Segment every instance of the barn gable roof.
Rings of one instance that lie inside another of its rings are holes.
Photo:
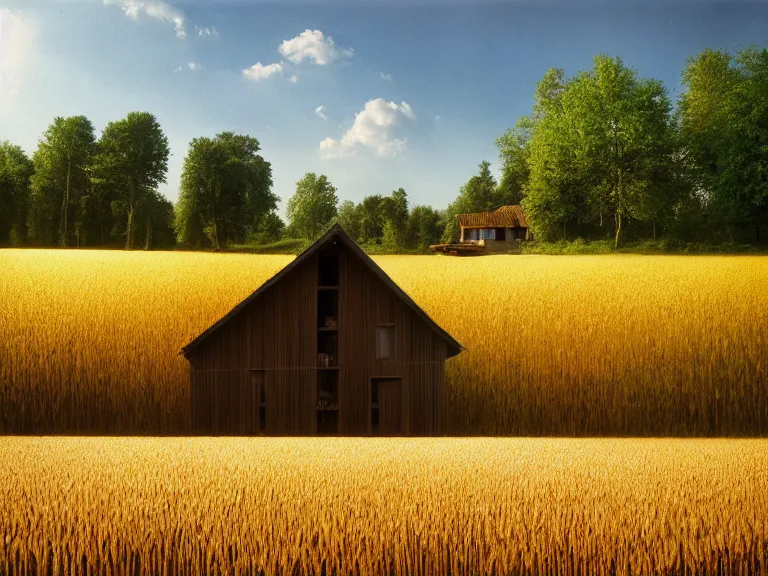
[[[192,352],[210,336],[245,308],[250,303],[275,284],[324,246],[333,238],[337,238],[358,257],[367,268],[382,281],[407,306],[447,343],[448,357],[455,356],[463,350],[463,346],[433,320],[350,238],[340,225],[336,224],[285,267],[278,272],[237,305],[233,309],[184,347],[181,352],[186,358]]]
[[[459,214],[457,217],[460,226],[467,227],[505,227],[514,228],[521,227],[526,228],[528,227],[523,210],[519,205],[506,205],[500,207],[493,211],[467,214]]]

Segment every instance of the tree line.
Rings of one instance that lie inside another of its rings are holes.
[[[176,206],[156,191],[166,181],[169,144],[155,116],[137,111],[107,125],[97,139],[92,123],[84,116],[56,118],[44,133],[31,160],[18,145],[0,142],[0,245],[81,246],[119,246],[129,249],[179,246],[225,250],[235,244],[270,244],[282,238],[316,239],[331,223],[338,222],[365,248],[395,251],[424,250],[432,243],[458,240],[456,214],[491,210],[503,204],[522,204],[534,235],[539,241],[611,238],[617,248],[622,241],[662,237],[688,241],[761,242],[768,215],[768,50],[751,47],[734,54],[708,49],[689,60],[681,76],[686,90],[674,104],[661,81],[642,77],[619,58],[596,55],[592,68],[567,79],[562,69],[550,69],[536,85],[533,109],[496,141],[502,168],[498,183],[485,160],[444,211],[421,205],[410,207],[405,189],[365,196],[361,202],[340,201],[328,177],[307,172],[286,204],[287,224],[277,214],[278,197],[273,193],[271,164],[262,157],[258,139],[229,132],[193,139],[186,154]]]

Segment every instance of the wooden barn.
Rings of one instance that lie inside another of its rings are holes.
[[[192,428],[196,435],[439,435],[445,431],[445,361],[462,350],[462,346],[435,322],[366,255],[337,224],[308,249],[189,344],[181,351],[190,364]]]

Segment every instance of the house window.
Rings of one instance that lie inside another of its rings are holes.
[[[481,239],[484,240],[489,240],[487,239],[494,240],[495,238],[495,229],[481,229]]]
[[[394,326],[378,326],[376,329],[376,359],[390,359],[394,357]]]

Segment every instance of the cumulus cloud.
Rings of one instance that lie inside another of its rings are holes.
[[[141,14],[151,17],[170,24],[175,28],[176,36],[180,39],[186,38],[187,34],[185,30],[185,21],[183,13],[166,2],[159,0],[103,0],[105,5],[115,5],[121,8],[127,16],[134,20],[138,20]]]
[[[292,83],[296,83],[298,80],[297,76],[294,74],[292,74],[289,80],[291,84]]]
[[[321,105],[322,106],[318,106],[315,110],[315,114],[321,118],[325,120],[327,120],[327,111],[328,111],[326,107]]]
[[[306,59],[320,65],[327,65],[344,58],[350,58],[353,54],[352,48],[344,49],[336,47],[334,40],[330,36],[326,36],[319,30],[311,30],[307,29],[296,37],[283,41],[279,48],[280,53],[293,63],[300,63]]]
[[[381,72],[380,75],[381,78],[386,81],[393,82],[393,80],[394,80],[392,75],[387,73]]]
[[[282,63],[275,63],[264,65],[259,62],[250,67],[243,70],[243,75],[248,79],[255,81],[263,80],[273,75],[283,71],[283,67]]]
[[[393,136],[393,132],[406,120],[415,120],[415,115],[410,105],[404,101],[400,104],[380,98],[367,101],[364,109],[356,114],[353,125],[338,141],[328,137],[320,143],[320,154],[325,158],[341,158],[353,155],[359,148],[366,148],[372,150],[379,157],[396,158],[404,152],[407,144],[407,139],[398,139]]]
[[[28,70],[35,41],[37,28],[33,20],[20,11],[14,11],[4,8],[0,8],[0,112],[5,109],[13,98],[19,94],[23,76]]]
[[[198,36],[206,38],[209,37],[213,37],[217,38],[220,36],[219,33],[215,27],[201,27],[196,25],[195,30]]]

